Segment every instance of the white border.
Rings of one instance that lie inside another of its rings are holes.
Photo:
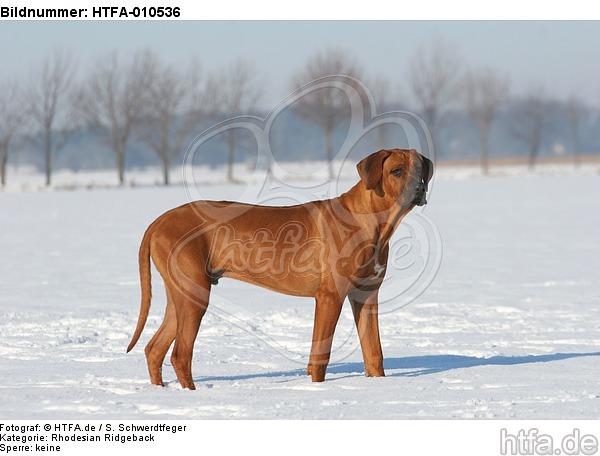
[[[592,8],[590,2],[575,0],[568,2],[549,1],[544,3],[509,0],[501,2],[484,2],[472,0],[424,0],[405,2],[392,2],[388,0],[371,0],[367,2],[305,0],[294,2],[283,2],[279,0],[231,0],[224,2],[194,2],[182,0],[169,1],[119,0],[109,4],[99,0],[73,0],[69,1],[53,0],[44,1],[40,0],[9,0],[1,5],[11,7],[46,8],[86,8],[110,6],[131,8],[136,7],[164,6],[179,7],[182,15],[171,20],[512,20],[516,19],[535,20],[555,20],[600,19],[600,9]],[[124,20],[117,17],[104,20]],[[89,14],[86,20],[99,20],[92,18]],[[136,20],[130,17],[126,20]]]

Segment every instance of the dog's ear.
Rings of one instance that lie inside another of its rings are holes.
[[[427,193],[428,189],[428,185],[433,176],[434,168],[433,162],[428,158],[424,156],[422,156],[423,170],[423,177],[425,185],[425,190]]]
[[[357,168],[360,178],[364,182],[366,189],[374,189],[379,196],[382,196],[383,192],[381,188],[381,182],[384,160],[389,157],[390,152],[386,150],[380,150],[380,151],[372,154],[363,159],[357,164]]]

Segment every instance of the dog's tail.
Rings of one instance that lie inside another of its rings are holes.
[[[138,341],[146,323],[150,308],[152,295],[151,286],[150,241],[151,237],[149,228],[145,233],[140,246],[139,253],[139,268],[141,288],[141,305],[140,312],[136,328],[132,339],[127,348],[127,353],[131,351]]]

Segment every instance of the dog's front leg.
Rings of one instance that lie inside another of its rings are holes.
[[[311,352],[309,362],[307,369],[307,375],[311,376],[313,382],[320,382],[324,381],[327,366],[329,361],[335,328],[340,315],[344,298],[341,298],[337,292],[325,291],[319,290],[316,295],[316,302],[314,324]]]
[[[378,323],[378,290],[368,291],[361,291],[357,290],[349,294],[349,300],[351,304],[363,355],[366,376],[379,377],[384,376],[383,359]]]

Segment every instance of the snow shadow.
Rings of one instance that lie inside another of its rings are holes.
[[[550,362],[582,357],[600,356],[600,351],[590,353],[560,353],[541,355],[509,356],[495,356],[487,358],[456,355],[436,355],[395,358],[388,358],[384,360],[384,367],[386,371],[386,376],[393,377],[405,376],[412,377],[426,375],[458,369],[462,369],[482,366],[497,365],[503,366]],[[364,368],[362,363],[341,363],[330,367],[327,372],[336,373],[355,373],[363,372]],[[401,369],[402,372],[393,372]]]
[[[395,358],[388,358],[383,361],[387,377],[415,377],[453,370],[492,365],[507,366],[514,365],[551,362],[583,357],[600,356],[600,352],[593,352],[589,353],[560,353],[541,355],[509,356],[497,356],[486,358],[456,355],[436,355]],[[305,368],[282,371],[266,372],[227,376],[211,376],[199,377],[193,380],[199,382],[251,380],[261,378],[305,377]],[[351,363],[337,363],[328,365],[327,374],[347,374],[364,375],[364,366],[362,362],[353,362]]]

